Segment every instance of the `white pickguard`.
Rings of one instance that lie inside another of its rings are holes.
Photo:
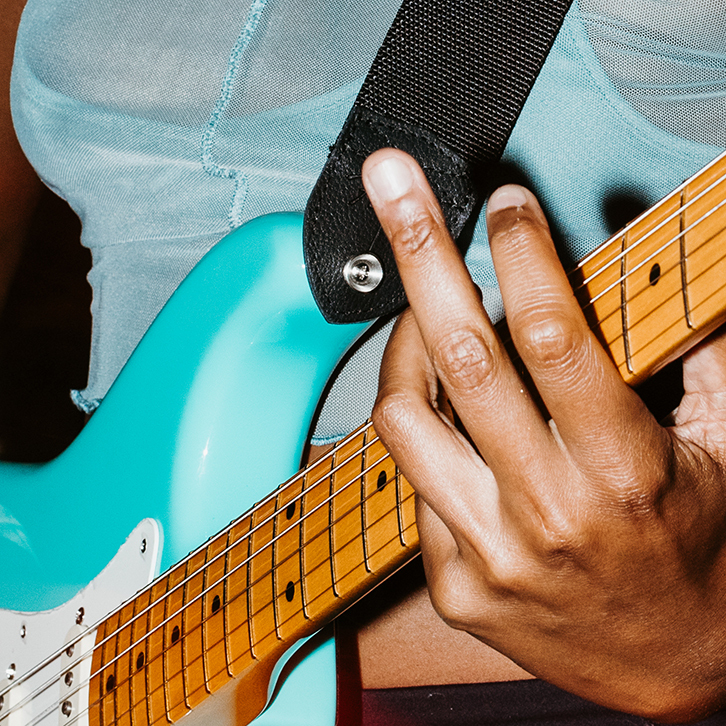
[[[88,681],[90,674],[91,655],[95,639],[95,625],[150,582],[158,573],[161,549],[161,530],[155,520],[145,518],[133,531],[111,561],[93,581],[66,603],[52,610],[29,613],[0,610],[0,726],[83,726],[87,725]]]

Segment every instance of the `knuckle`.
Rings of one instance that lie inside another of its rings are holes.
[[[426,249],[436,241],[437,222],[428,210],[417,207],[408,212],[395,227],[390,230],[389,235],[391,244],[403,255],[414,255]]]
[[[566,516],[556,517],[541,518],[542,525],[537,537],[537,546],[540,560],[550,566],[561,567],[571,563],[579,562],[585,559],[590,550],[592,539],[589,535],[587,527],[582,522],[574,520]]]
[[[637,519],[651,518],[656,512],[662,484],[655,475],[645,477],[629,475],[624,475],[616,478],[610,489],[608,500],[608,507],[611,513],[618,518]]]
[[[469,329],[456,329],[439,340],[433,352],[434,364],[448,385],[459,390],[470,391],[488,387],[496,377],[499,369],[498,358],[493,352],[492,347],[480,332]]]
[[[427,580],[431,604],[436,612],[450,627],[461,630],[469,629],[479,618],[481,613],[478,606],[480,599],[476,578],[472,574],[467,566],[460,560],[454,560],[444,567],[431,571],[427,568]]]
[[[581,352],[585,343],[581,329],[564,315],[550,310],[546,311],[541,309],[520,315],[517,325],[519,342],[527,358],[539,366],[545,368],[562,367],[567,366],[575,360]]]
[[[518,599],[527,596],[532,587],[532,569],[530,565],[525,566],[521,553],[515,556],[507,556],[500,553],[498,557],[492,558],[488,563],[486,578],[488,590],[500,600]]]
[[[413,406],[409,394],[402,391],[387,391],[380,394],[375,402],[372,414],[373,425],[378,435],[385,441],[401,436],[414,425],[410,420]]]
[[[451,627],[458,630],[465,630],[470,627],[472,623],[476,622],[478,614],[471,605],[471,601],[458,588],[446,587],[430,588],[430,597],[432,605],[435,611],[444,622]]]
[[[602,508],[618,518],[637,519],[647,520],[659,517],[664,497],[668,492],[674,479],[673,464],[667,454],[662,457],[644,455],[638,458],[630,457],[625,462],[615,463],[606,474],[607,486],[603,495],[607,500]]]

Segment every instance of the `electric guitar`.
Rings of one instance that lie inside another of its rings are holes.
[[[280,213],[254,220],[229,235],[204,258],[164,308],[88,426],[63,455],[45,465],[0,465],[0,726],[22,726],[183,723],[333,725],[335,717],[335,657],[328,622],[417,553],[413,492],[368,424],[344,439],[332,451],[303,471],[295,474],[318,399],[335,364],[366,326],[329,326],[318,312],[307,286],[300,245],[302,216]],[[628,383],[634,384],[705,336],[726,318],[726,158],[724,154],[588,256],[571,273],[572,285],[593,329]]]

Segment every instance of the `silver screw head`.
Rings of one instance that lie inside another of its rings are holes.
[[[21,639],[25,638],[27,634],[27,629],[25,624],[22,624],[20,630],[20,635]]]
[[[72,711],[72,705],[71,701],[67,700],[62,703],[61,708],[61,712],[67,717],[71,715]]]
[[[73,673],[72,671],[68,671],[65,675],[64,681],[67,687],[71,687],[73,682]]]
[[[66,656],[69,658],[73,657],[74,651],[74,646],[70,644],[66,650]]]
[[[141,540],[140,549],[141,554],[145,553],[147,549],[147,541],[145,538]]]
[[[84,618],[85,612],[84,608],[80,607],[76,612],[75,619],[75,623],[78,625],[82,624]]]
[[[380,261],[373,255],[367,253],[352,257],[346,263],[343,270],[343,276],[347,284],[352,288],[360,292],[369,293],[378,287],[383,278],[383,270]]]
[[[7,667],[6,672],[6,676],[9,681],[13,680],[16,674],[16,663],[12,663]]]

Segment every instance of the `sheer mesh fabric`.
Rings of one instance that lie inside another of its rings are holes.
[[[726,1],[715,0],[580,0],[580,7],[589,38],[600,62],[619,93],[639,113],[654,124],[671,133],[691,140],[720,145],[726,144],[726,56]]]
[[[175,0],[29,0],[19,33],[12,87],[13,114],[21,143],[44,180],[70,202],[83,221],[83,243],[93,251],[94,326],[88,387],[75,398],[88,411],[100,401],[161,306],[200,257],[228,231],[267,211],[301,210],[400,0]],[[716,155],[725,144],[724,101],[726,94],[726,0],[580,0],[572,8],[506,149],[505,162],[540,195],[565,259],[578,259],[620,226],[611,212],[613,200],[627,198],[645,208]],[[367,416],[376,391],[377,365],[386,335],[380,334],[354,357],[334,388],[318,424],[318,441],[333,439]],[[502,313],[481,217],[466,258],[494,319]]]

